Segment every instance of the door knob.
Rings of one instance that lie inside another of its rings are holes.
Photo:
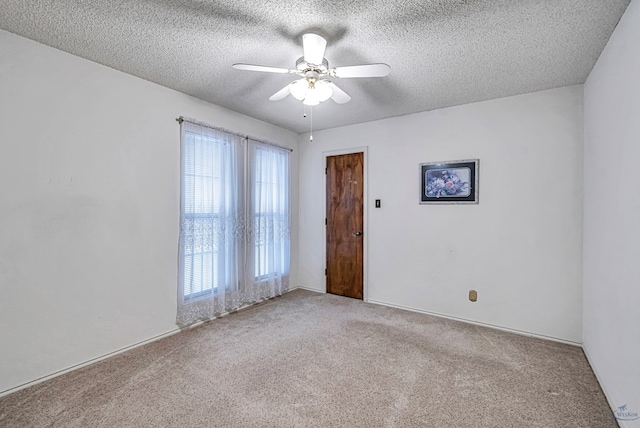
[[[352,235],[356,237],[359,236],[360,236],[364,233],[361,231],[357,231],[352,234]]]

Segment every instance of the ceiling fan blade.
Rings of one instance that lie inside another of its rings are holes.
[[[303,42],[304,60],[308,63],[316,65],[321,65],[324,57],[324,54],[327,42],[324,38],[318,35],[312,33],[308,33],[303,35]]]
[[[267,72],[274,73],[287,74],[293,71],[285,68],[270,67],[268,66],[263,66],[248,64],[237,63],[232,65],[233,68],[241,70],[252,71]]]
[[[391,69],[387,64],[378,63],[376,64],[361,65],[341,67],[337,67],[332,70],[335,76],[341,78],[351,78],[374,77],[385,77],[390,73]]]
[[[339,104],[343,104],[349,102],[352,98],[345,92],[333,83],[331,82],[327,83],[327,85],[333,90],[331,97],[335,102]]]
[[[274,101],[278,101],[283,99],[289,95],[290,93],[290,84],[289,84],[283,88],[270,97],[269,100]]]

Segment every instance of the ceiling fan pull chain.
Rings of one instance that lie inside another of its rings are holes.
[[[310,142],[313,142],[313,137],[312,133],[313,127],[313,107],[310,106]]]

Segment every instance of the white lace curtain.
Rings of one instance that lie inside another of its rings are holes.
[[[179,252],[179,274],[177,324],[187,325],[199,320],[208,319],[239,308],[249,303],[280,295],[288,289],[289,251],[289,151],[253,141],[225,131],[184,121],[181,125],[181,153],[182,171],[181,194],[181,222]]]
[[[256,299],[269,297],[281,294],[288,289],[290,256],[289,249],[289,152],[281,149],[251,141],[249,147],[249,207],[250,218],[248,230],[248,266],[253,268],[249,281]]]

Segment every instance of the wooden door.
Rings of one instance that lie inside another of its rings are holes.
[[[364,177],[363,173],[364,153],[356,153],[327,157],[326,174],[326,274],[327,292],[359,299],[363,299],[363,207]]]

